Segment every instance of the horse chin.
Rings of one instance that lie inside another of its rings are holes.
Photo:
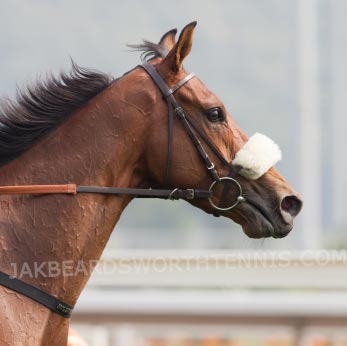
[[[263,238],[274,237],[275,232],[274,228],[270,222],[264,218],[262,217],[258,217],[260,218],[255,218],[251,220],[248,220],[242,224],[241,225],[244,233],[250,238],[259,239],[259,238]],[[262,219],[264,220],[259,220]]]
[[[242,204],[241,209],[243,210],[244,218],[244,222],[240,223],[244,232],[248,237],[257,239],[262,238],[270,238],[268,237],[277,238],[282,238],[288,235],[292,227],[287,227],[284,229],[280,229],[277,225],[272,222],[270,218],[265,215],[257,208],[253,204],[247,203]]]

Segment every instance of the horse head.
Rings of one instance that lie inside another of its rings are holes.
[[[294,219],[301,209],[302,203],[299,196],[273,166],[280,157],[280,149],[268,138],[259,134],[249,138],[231,117],[220,99],[205,86],[197,77],[193,78],[188,77],[190,80],[173,92],[174,98],[181,107],[189,120],[189,126],[209,158],[211,164],[215,166],[217,177],[234,177],[215,181],[211,190],[212,194],[211,201],[192,199],[190,203],[212,214],[229,218],[241,225],[245,233],[251,238],[271,237],[280,238],[285,236],[292,230]],[[168,124],[168,106],[158,86],[144,88],[148,105],[152,107],[150,132],[148,136],[145,156],[149,173],[148,179],[159,186],[167,185],[168,167],[170,179],[169,184],[170,188],[180,187],[202,189],[209,189],[213,181],[209,169],[204,164],[196,145],[178,117],[174,117],[172,125]],[[169,31],[161,39],[158,45],[147,42],[142,47],[150,48],[154,56],[148,61],[153,65],[170,89],[189,76],[182,64],[191,51],[195,21],[183,29],[176,43],[175,36],[176,30]],[[166,129],[171,126],[173,132],[170,158],[167,150],[169,134]]]

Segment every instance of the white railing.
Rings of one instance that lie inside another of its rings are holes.
[[[116,252],[107,251],[93,274],[88,286],[92,287],[137,288],[163,288],[167,287],[176,288],[231,288],[248,289],[259,288],[284,289],[288,288],[338,290],[347,289],[347,251],[329,251],[325,250],[315,251],[308,250],[300,252],[284,251],[237,251],[213,250],[209,251],[155,250],[137,250],[121,251]]]
[[[253,345],[248,339],[250,329],[254,338],[261,346],[278,340],[278,344],[289,346],[311,346],[337,338],[347,343],[347,333],[345,329],[347,322],[347,251],[305,251],[301,252],[279,251],[209,251],[143,250],[119,251],[106,251],[77,305],[72,321],[88,339],[91,345],[106,346],[126,346],[131,345],[148,346],[157,345],[151,339],[162,338],[161,345],[171,345],[181,337],[190,336],[199,339],[195,344],[205,345],[210,336],[221,339],[214,345],[224,345],[223,339],[240,340],[246,345]],[[205,318],[205,322],[200,323],[198,318]],[[329,327],[333,321],[335,328]]]

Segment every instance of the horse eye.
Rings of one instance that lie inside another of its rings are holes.
[[[219,108],[213,108],[209,110],[208,109],[207,114],[208,120],[211,122],[219,122],[224,121],[224,116],[222,110]]]

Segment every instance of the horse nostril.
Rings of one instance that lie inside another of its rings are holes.
[[[288,196],[284,198],[283,199],[281,203],[281,210],[288,213],[292,216],[295,217],[300,211],[302,207],[302,201],[296,196]]]

